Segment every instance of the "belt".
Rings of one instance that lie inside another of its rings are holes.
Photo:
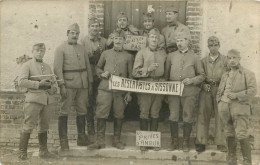
[[[67,73],[76,72],[83,72],[88,70],[85,68],[84,69],[70,70],[63,70],[63,73]]]
[[[218,86],[220,82],[218,81],[205,81],[205,83],[210,85],[213,86]]]

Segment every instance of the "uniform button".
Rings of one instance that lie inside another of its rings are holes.
[[[181,78],[183,76],[178,76]]]
[[[116,72],[115,70],[114,73]]]

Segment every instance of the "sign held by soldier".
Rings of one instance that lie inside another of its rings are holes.
[[[136,146],[142,146],[157,147],[161,147],[161,132],[145,131],[136,131]]]
[[[132,92],[147,93],[157,94],[170,95],[182,95],[183,87],[184,89],[184,84],[180,81],[166,81],[158,82],[142,81],[131,79],[129,79],[117,76],[112,75],[110,80],[109,83],[109,89],[116,90],[128,91]]]
[[[127,34],[126,39],[124,46],[124,49],[127,50],[140,50],[142,48],[146,47],[146,41],[147,37],[141,36],[128,35]]]

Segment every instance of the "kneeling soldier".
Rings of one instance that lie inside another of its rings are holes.
[[[158,29],[153,29],[149,32],[148,43],[149,41],[149,46],[139,51],[135,59],[133,71],[133,77],[138,78],[143,81],[164,81],[164,67],[166,59],[166,54],[164,50],[160,50],[158,45],[160,33],[159,33]],[[162,101],[164,97],[163,95],[154,94],[150,94],[140,93],[138,96],[138,102],[140,109],[140,129],[144,131],[148,131],[148,125],[149,115],[151,116],[150,131],[157,131],[158,127],[158,123],[159,113],[162,105]],[[141,150],[144,151],[148,149],[147,147],[140,147]],[[156,152],[160,148],[155,148]]]
[[[167,80],[174,81],[181,81],[184,83],[184,87],[183,91],[182,96],[168,96],[169,107],[170,111],[170,116],[169,116],[171,132],[172,140],[172,144],[169,150],[174,150],[178,148],[178,125],[180,106],[183,110],[183,151],[189,151],[189,142],[190,136],[192,129],[193,118],[193,113],[197,99],[200,89],[198,86],[200,83],[204,81],[204,76],[205,74],[203,69],[202,64],[198,56],[191,51],[188,47],[190,36],[185,33],[179,32],[181,33],[177,33],[176,39],[178,51],[173,52],[168,55],[166,63],[165,76]]]
[[[22,71],[19,80],[19,86],[29,89],[25,95],[26,96],[24,106],[24,111],[25,117],[23,129],[20,137],[19,154],[19,158],[23,160],[27,159],[27,148],[30,135],[33,129],[38,121],[38,128],[39,150],[39,157],[44,158],[51,158],[56,157],[48,151],[47,146],[47,132],[49,128],[50,111],[52,107],[52,105],[55,101],[55,99],[52,95],[56,93],[57,89],[52,82],[52,76],[41,76],[44,75],[54,74],[53,73],[49,65],[43,62],[42,59],[45,53],[45,47],[44,43],[34,44],[32,52],[33,54],[33,59],[23,64]]]
[[[131,96],[129,92],[117,91],[113,91],[109,90],[109,79],[112,74],[118,76],[131,78],[133,65],[133,56],[125,51],[123,49],[123,45],[125,40],[124,35],[115,32],[113,40],[114,44],[114,48],[103,52],[97,65],[97,75],[102,79],[100,83],[98,88],[97,103],[96,113],[97,123],[97,138],[96,143],[88,146],[88,149],[98,149],[105,148],[105,138],[106,120],[109,115],[111,107],[113,107],[114,113],[114,136],[112,146],[120,149],[124,149],[124,144],[120,143],[120,139],[122,124],[122,120],[124,117],[124,111],[126,106],[126,102],[131,101]]]

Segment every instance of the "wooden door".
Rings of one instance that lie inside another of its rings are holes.
[[[148,5],[152,5],[152,7],[155,11],[154,10],[155,22],[155,27],[157,27],[160,31],[165,25],[166,27],[165,15],[165,11],[166,7],[173,5],[178,7],[179,9],[179,14],[178,19],[181,23],[185,24],[186,22],[186,1],[122,1],[105,1],[104,4],[104,35],[106,39],[110,33],[116,28],[116,20],[118,13],[123,11],[124,12],[128,15],[129,23],[134,25],[135,26],[139,29],[143,29],[143,13],[147,12]]]

